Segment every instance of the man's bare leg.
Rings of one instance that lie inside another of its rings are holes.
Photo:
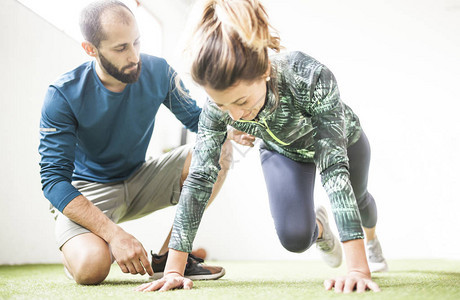
[[[98,284],[104,280],[109,273],[112,262],[112,258],[108,244],[100,237],[92,233],[85,233],[76,236],[67,241],[61,248],[63,256],[63,262],[65,266],[74,279],[78,284],[91,285]]]

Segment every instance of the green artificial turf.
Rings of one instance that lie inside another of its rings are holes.
[[[211,263],[226,267],[227,273],[222,279],[215,281],[195,281],[193,290],[187,291],[179,290],[163,293],[143,293],[132,291],[136,286],[149,280],[147,276],[123,274],[115,263],[110,274],[102,284],[95,286],[79,286],[64,276],[62,265],[34,265],[0,266],[0,299],[147,299],[246,299],[327,299],[331,298],[356,299],[460,299],[460,261],[434,260],[407,260],[405,261],[390,261],[390,272],[375,275],[374,279],[380,286],[383,292],[377,293],[367,292],[363,294],[337,295],[332,291],[324,291],[322,284],[323,280],[330,277],[344,275],[346,267],[342,266],[338,269],[330,269],[319,261],[291,261],[249,262],[220,261]]]

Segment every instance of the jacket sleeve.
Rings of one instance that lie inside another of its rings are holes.
[[[226,138],[226,123],[222,121],[222,113],[208,101],[206,104],[200,117],[198,132],[192,158],[189,174],[183,186],[178,206],[176,211],[172,234],[170,239],[169,248],[185,252],[191,252],[194,239],[197,231],[205,208],[208,202],[220,168],[219,162],[222,145]]]
[[[39,152],[41,156],[40,169],[42,188],[45,196],[51,203],[55,207],[61,212],[71,200],[81,194],[77,189],[72,186],[71,179],[74,168],[74,164],[76,141],[76,131],[77,123],[71,110],[66,100],[55,87],[49,86],[42,109],[40,124],[40,137]]]
[[[196,133],[198,129],[198,124],[199,118],[201,111],[201,107],[197,106],[196,101],[189,96],[189,91],[185,87],[183,83],[179,78],[177,74],[171,66],[167,65],[168,79],[168,86],[169,88],[168,93],[163,103],[176,117],[188,129]]]
[[[331,203],[332,210],[342,242],[355,239],[360,239],[364,238],[362,229],[360,216],[355,196],[350,181],[349,166],[347,152],[347,139],[346,135],[344,109],[335,78],[331,71],[323,66],[319,66],[315,71],[314,80],[311,85],[309,106],[307,104],[307,113],[312,116],[312,125],[316,128],[315,139],[315,163],[321,175],[322,184],[326,191]]]

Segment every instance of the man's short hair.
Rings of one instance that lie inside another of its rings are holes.
[[[101,20],[101,16],[105,11],[110,10],[117,15],[124,24],[129,24],[129,20],[128,16],[124,10],[125,9],[133,15],[132,11],[123,3],[117,0],[100,0],[91,3],[84,8],[81,12],[80,17],[80,21],[79,23],[81,32],[85,40],[93,44],[96,48],[100,46],[101,41],[107,38],[105,33],[102,27]]]

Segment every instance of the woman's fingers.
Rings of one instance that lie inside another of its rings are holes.
[[[353,276],[349,276],[345,277],[340,277],[338,278],[325,280],[323,284],[326,290],[330,290],[334,288],[335,293],[350,293],[354,291],[360,293],[364,292],[368,289],[376,292],[380,292],[380,288],[379,288],[378,284],[369,279],[361,278],[357,278]]]
[[[353,292],[354,289],[357,284],[357,280],[354,278],[348,278],[345,280],[343,292],[345,293],[349,293]]]
[[[184,278],[184,284],[183,286],[184,290],[188,290],[192,289],[193,285],[193,281],[187,278]]]
[[[150,281],[149,283],[145,283],[139,286],[134,289],[136,291],[141,291],[146,287],[152,283]]]
[[[166,291],[177,288],[182,288],[183,286],[183,280],[177,279],[179,278],[169,278],[159,291],[161,292]],[[183,277],[181,278],[183,279]]]
[[[182,288],[186,290],[192,289],[193,285],[192,280],[182,277],[172,277],[166,278],[159,279],[155,281],[143,284],[139,286],[134,290],[138,291],[145,292],[157,291],[162,292],[178,288]]]
[[[343,289],[345,284],[345,280],[344,278],[340,278],[335,281],[334,291],[337,293],[339,293],[343,292]]]
[[[326,290],[330,290],[334,287],[335,281],[336,280],[330,279],[329,280],[325,280],[324,283],[323,283]]]
[[[254,142],[256,138],[255,137],[255,136],[248,134],[246,134],[242,136],[243,138],[243,139]]]
[[[146,283],[141,285],[134,290],[138,291],[145,292],[151,291],[154,291],[162,287],[164,284],[166,280],[162,278],[152,282]]]
[[[375,292],[379,292],[381,291],[377,283],[374,282],[370,280],[369,281],[367,284],[367,287],[371,290]]]
[[[357,293],[361,293],[366,291],[367,286],[364,280],[360,280],[359,282],[358,280],[356,287],[356,291]]]

